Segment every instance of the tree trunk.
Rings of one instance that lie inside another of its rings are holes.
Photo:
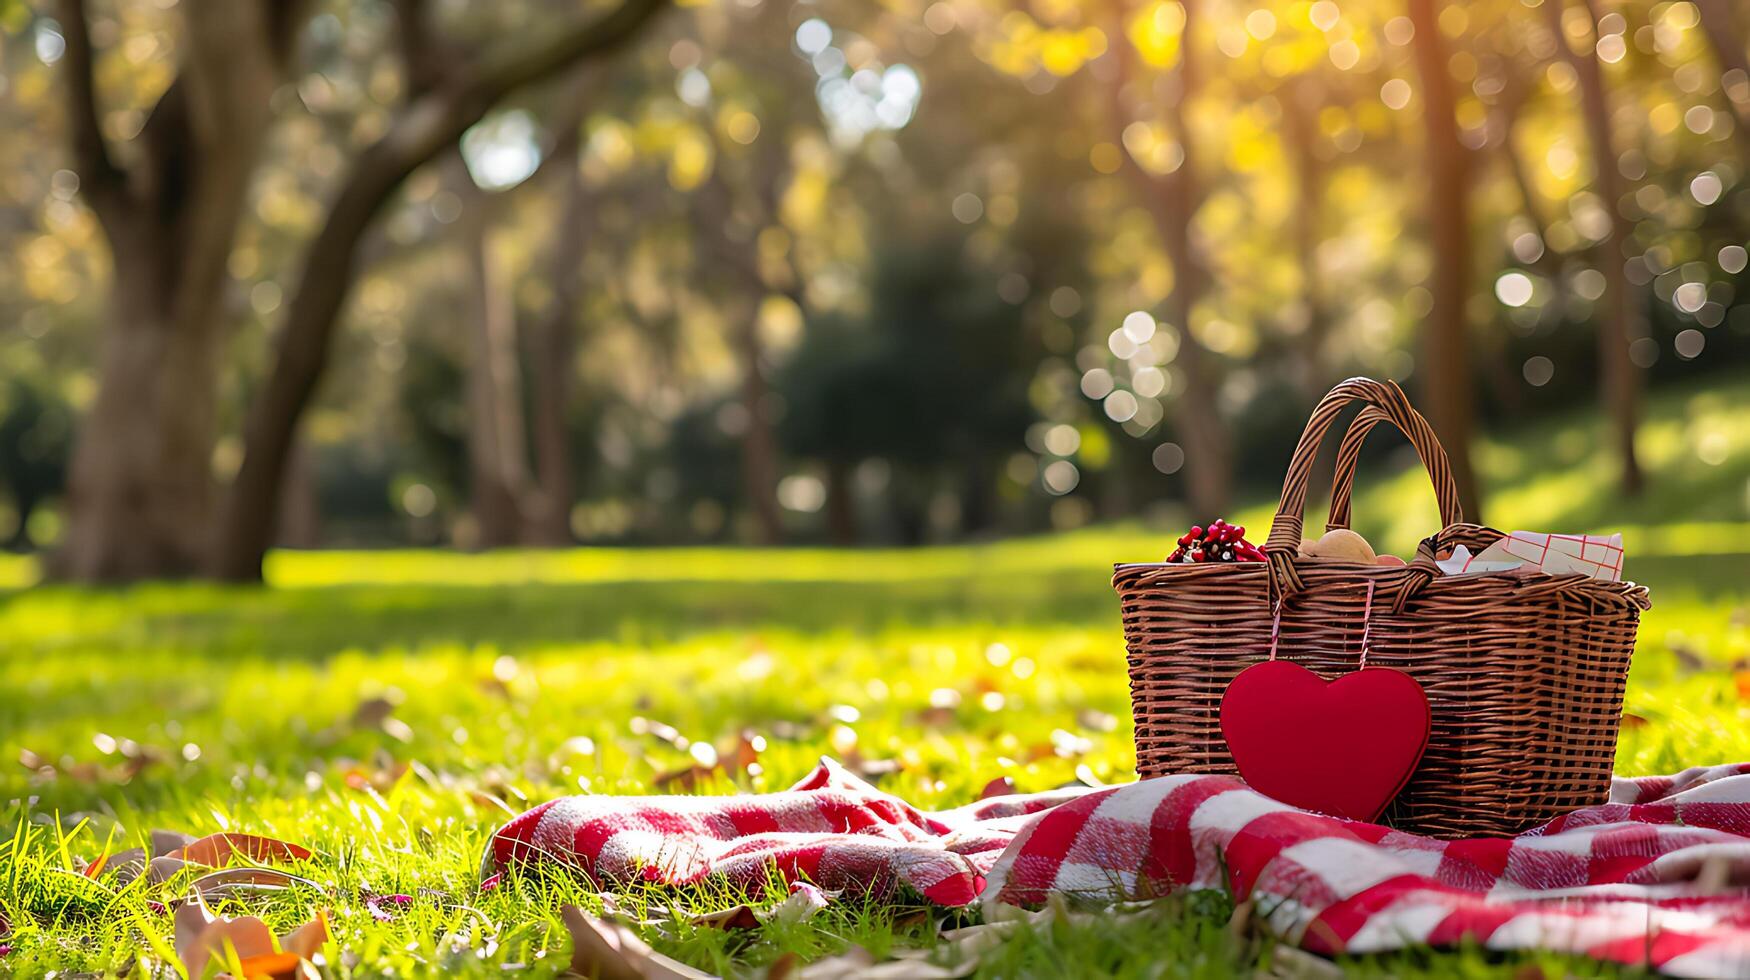
[[[826,524],[830,541],[841,548],[856,545],[859,535],[851,464],[842,458],[833,457],[826,460]]]
[[[729,324],[731,346],[740,361],[741,379],[739,402],[746,416],[746,430],[742,433],[740,458],[743,496],[753,523],[755,540],[761,545],[777,545],[783,537],[781,513],[776,496],[779,467],[773,424],[768,412],[769,392],[760,323],[763,302],[773,289],[765,278],[757,251],[757,233],[744,237],[733,234],[736,188],[732,188],[719,161],[704,186],[693,193],[694,226],[705,234],[699,244],[701,251],[727,272],[746,309],[731,310],[728,315],[741,318]],[[782,143],[775,134],[766,144],[742,193],[752,193],[762,208],[761,220],[778,223],[777,203],[783,170],[781,158],[772,155]]]
[[[1641,372],[1630,358],[1630,343],[1645,332],[1625,269],[1626,251],[1633,231],[1620,206],[1623,195],[1612,131],[1609,98],[1595,52],[1577,53],[1571,48],[1561,26],[1563,3],[1547,2],[1547,15],[1562,53],[1576,72],[1582,96],[1582,112],[1592,153],[1594,188],[1610,214],[1609,233],[1595,245],[1595,263],[1606,281],[1597,315],[1602,318],[1597,333],[1602,408],[1611,428],[1611,439],[1619,460],[1622,491],[1630,496],[1639,494],[1644,484],[1635,445],[1642,383]],[[1590,0],[1582,0],[1595,36],[1597,19]]]
[[[756,292],[736,337],[743,375],[739,398],[747,417],[747,427],[742,439],[741,464],[744,494],[753,519],[757,544],[770,546],[781,543],[783,536],[781,513],[776,496],[778,477],[778,458],[772,422],[768,408],[769,387],[765,371],[763,345],[760,335],[760,294]]]
[[[1176,430],[1184,444],[1187,501],[1197,520],[1206,522],[1226,513],[1231,501],[1233,460],[1227,425],[1219,410],[1219,385],[1207,370],[1187,364],[1185,394],[1179,401],[1179,410],[1174,416]],[[1181,337],[1190,332],[1182,330]]]
[[[1177,91],[1168,98],[1163,118],[1180,145],[1183,155],[1179,168],[1165,175],[1153,174],[1125,153],[1125,168],[1136,183],[1173,270],[1173,287],[1166,303],[1165,318],[1180,338],[1179,358],[1187,389],[1176,398],[1170,417],[1186,451],[1186,495],[1193,512],[1206,521],[1224,513],[1230,504],[1233,462],[1227,424],[1218,407],[1222,366],[1196,335],[1191,326],[1196,304],[1206,287],[1208,274],[1191,232],[1202,198],[1193,143],[1183,108],[1199,91],[1195,38],[1200,9],[1195,0],[1184,0]],[[1128,119],[1122,94],[1134,67],[1134,51],[1128,40],[1119,42],[1120,61],[1110,98],[1113,136],[1120,140]],[[1126,37],[1121,20],[1114,36]]]
[[[35,550],[29,526],[30,520],[40,500],[39,495],[33,490],[15,491],[13,500],[15,512],[14,528],[5,545],[6,550],[16,553],[24,554]]]
[[[52,575],[87,581],[122,581],[197,573],[210,527],[218,374],[226,335],[222,298],[229,260],[256,161],[272,117],[270,101],[294,45],[302,4],[184,3],[185,49],[181,68],[134,138],[135,151],[126,165],[111,157],[103,133],[86,12],[80,0],[63,0],[59,11],[68,46],[62,89],[67,95],[74,167],[109,244],[114,272],[101,348],[96,401],[79,429],[69,475],[67,540],[48,567]]]
[[[1172,325],[1180,331],[1180,356],[1188,385],[1175,419],[1185,442],[1188,503],[1204,522],[1226,513],[1231,501],[1233,460],[1228,427],[1220,408],[1220,368],[1215,357],[1202,343],[1192,328],[1195,306],[1207,285],[1208,273],[1192,235],[1192,225],[1202,200],[1192,140],[1184,107],[1198,92],[1201,81],[1195,58],[1194,33],[1200,11],[1197,4],[1186,0],[1182,38],[1179,93],[1166,112],[1181,146],[1184,159],[1176,172],[1168,177],[1160,195],[1166,222],[1164,245],[1173,264],[1174,282],[1167,306]]]
[[[294,449],[289,461],[278,524],[277,544],[283,548],[312,549],[319,545],[321,524],[318,492],[313,455],[306,446],[300,443]]]
[[[532,542],[555,547],[571,544],[570,514],[573,498],[570,444],[567,417],[575,345],[573,331],[582,292],[582,260],[587,240],[593,200],[578,168],[578,140],[574,133],[561,141],[564,158],[555,163],[564,175],[564,201],[552,245],[550,274],[551,302],[534,331],[532,424],[536,463],[536,491],[530,503],[529,530]]]
[[[1301,276],[1301,301],[1303,312],[1296,344],[1300,354],[1292,368],[1296,385],[1310,401],[1316,401],[1333,382],[1325,365],[1325,345],[1331,321],[1325,309],[1318,266],[1319,220],[1324,192],[1324,167],[1316,152],[1317,99],[1306,89],[1311,83],[1298,78],[1285,87],[1283,127],[1295,174],[1297,203],[1293,232],[1296,258]]]
[[[1437,0],[1408,0],[1408,12],[1414,28],[1413,44],[1424,96],[1425,162],[1429,175],[1428,218],[1433,255],[1432,290],[1434,306],[1422,331],[1422,349],[1418,367],[1427,414],[1446,451],[1466,517],[1472,522],[1481,522],[1480,500],[1471,451],[1474,414],[1468,318],[1472,263],[1468,203],[1469,150],[1462,144],[1456,120],[1456,100],[1447,67],[1447,53],[1438,22]]]
[[[211,304],[200,318],[178,318],[166,293],[178,292],[177,283],[157,280],[162,254],[141,254],[153,246],[143,242],[136,247],[115,247],[116,277],[101,348],[96,401],[81,426],[71,460],[68,490],[69,533],[50,565],[54,576],[89,582],[114,582],[190,575],[198,571],[213,490],[211,455],[215,440],[218,365],[224,335]]]
[[[482,548],[509,547],[523,542],[524,519],[523,504],[528,491],[525,438],[515,327],[515,311],[501,252],[495,245],[483,196],[472,185],[458,154],[451,158],[453,168],[470,188],[458,230],[462,238],[469,295],[464,310],[468,343],[466,390],[469,420],[467,438],[470,469],[470,507],[479,534],[473,545]]]
[[[996,489],[991,459],[975,451],[969,451],[964,454],[960,499],[959,535],[966,538],[976,537],[990,531],[996,523],[997,514]]]

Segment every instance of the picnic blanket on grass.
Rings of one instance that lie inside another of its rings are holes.
[[[1279,935],[1315,953],[1360,953],[1471,941],[1490,949],[1553,949],[1688,976],[1750,976],[1750,764],[1688,769],[1677,776],[1615,780],[1608,804],[1581,809],[1517,837],[1442,841],[1304,811],[1268,799],[1227,776],[1168,776],[1120,786],[992,797],[957,809],[925,813],[878,789],[828,759],[788,792],[727,797],[570,797],[543,804],[516,818],[493,835],[486,861],[501,866],[528,860],[558,860],[577,867],[603,887],[632,880],[682,886],[714,876],[751,889],[767,884],[773,867],[787,880],[881,897],[909,890],[938,905],[1042,903],[1055,893],[1088,904],[1154,896],[1179,888],[1228,888],[1238,902],[1250,899]]]

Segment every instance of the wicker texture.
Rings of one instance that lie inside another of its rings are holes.
[[[1500,531],[1464,523],[1448,462],[1432,430],[1396,385],[1355,377],[1335,387],[1314,410],[1292,458],[1267,546],[1269,562],[1195,565],[1121,564],[1114,571],[1126,635],[1139,775],[1235,772],[1217,722],[1222,693],[1238,672],[1268,655],[1273,625],[1279,629],[1278,654],[1329,679],[1356,669],[1364,623],[1369,629],[1368,664],[1403,669],[1423,686],[1432,708],[1432,730],[1423,763],[1383,819],[1401,829],[1441,837],[1515,834],[1577,807],[1602,803],[1608,793],[1626,678],[1640,613],[1651,605],[1644,587],[1529,571],[1461,577],[1443,577],[1433,563],[1461,542],[1476,552],[1502,536]],[[1378,423],[1389,423],[1410,438],[1434,485],[1444,529],[1422,542],[1410,566],[1373,566],[1297,558],[1311,468],[1325,434],[1347,404],[1365,403],[1339,447],[1329,526],[1347,526],[1351,485],[1362,440]],[[1367,609],[1368,581],[1375,583],[1372,609]]]

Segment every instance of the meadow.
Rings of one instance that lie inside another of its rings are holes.
[[[276,553],[264,589],[164,584],[109,591],[37,586],[28,558],[0,563],[0,837],[0,910],[10,925],[3,971],[137,972],[168,959],[172,929],[160,889],[83,878],[79,865],[157,829],[255,832],[308,845],[315,855],[290,867],[310,884],[219,903],[287,928],[326,908],[335,938],[327,967],[334,975],[556,973],[570,957],[558,906],[601,907],[588,885],[557,875],[512,878],[482,893],[478,862],[488,834],[513,814],[563,793],[734,792],[784,788],[828,754],[880,775],[879,786],[927,809],[963,804],[1000,776],[1023,791],[1134,778],[1127,692],[1110,563],[1163,557],[1178,527],[1107,526],[1046,538],[909,551],[580,549],[561,552]],[[1619,500],[1585,420],[1550,420],[1487,443],[1481,461],[1496,527],[1626,533],[1631,577],[1651,586],[1655,605],[1643,622],[1617,759],[1624,774],[1656,773],[1750,756],[1750,385],[1732,384],[1655,399],[1643,441],[1653,483],[1641,500]],[[1221,896],[1169,901],[1139,919],[1064,922],[1021,931],[974,964],[982,974],[1209,976],[1294,969],[1256,929],[1234,929]],[[849,905],[805,923],[730,933],[691,920],[735,900],[709,891],[660,898],[667,916],[642,930],[655,947],[709,972],[758,976],[788,952],[806,961],[860,945],[879,956],[896,947],[931,945],[944,916]],[[1395,473],[1364,469],[1356,525],[1377,544],[1406,555],[1435,519],[1424,476],[1401,462]],[[1521,957],[1506,961],[1471,950],[1344,962],[1355,973],[1484,975],[1521,970],[1600,972],[1599,964]],[[1274,501],[1235,514],[1261,541]],[[387,893],[412,897],[388,916],[367,900]]]

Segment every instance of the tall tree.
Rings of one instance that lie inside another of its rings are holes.
[[[1318,87],[1312,80],[1295,75],[1286,81],[1282,94],[1282,121],[1284,141],[1294,168],[1297,205],[1292,234],[1296,260],[1301,275],[1301,320],[1298,333],[1296,379],[1304,393],[1316,399],[1335,379],[1328,377],[1326,345],[1332,321],[1325,304],[1318,265],[1321,208],[1326,180],[1326,167],[1317,150]]]
[[[458,150],[447,156],[444,166],[463,203],[457,223],[466,300],[461,306],[466,342],[467,434],[470,512],[475,522],[475,546],[487,549],[522,544],[529,485],[523,407],[521,367],[518,358],[516,306],[503,246],[494,231],[493,212],[487,192],[476,184]]]
[[[736,197],[719,156],[705,185],[696,192],[697,227],[705,237],[701,244],[716,266],[727,273],[735,302],[728,310],[731,349],[736,353],[741,375],[738,401],[746,424],[740,434],[742,488],[760,545],[779,544],[784,534],[776,493],[779,476],[779,462],[771,410],[769,367],[761,325],[763,303],[772,290],[764,276],[757,247],[757,232],[738,222],[733,212]],[[760,229],[778,221],[777,204],[785,177],[783,136],[776,132],[765,136],[750,172],[752,206]]]
[[[104,581],[193,574],[204,568],[230,578],[258,579],[262,556],[273,535],[283,478],[300,418],[324,370],[335,323],[352,281],[360,238],[405,176],[453,142],[505,95],[619,46],[661,7],[663,0],[628,0],[603,17],[549,33],[525,50],[454,58],[434,37],[423,0],[398,0],[407,95],[381,137],[359,155],[304,256],[302,275],[288,306],[271,375],[249,415],[243,464],[225,500],[216,538],[206,535],[212,503],[217,384],[226,333],[222,299],[228,263],[257,159],[273,118],[269,99],[285,80],[309,5],[298,0],[193,0],[181,6],[185,50],[180,68],[124,154],[113,156],[103,131],[90,26],[83,0],[61,0],[59,14],[66,42],[63,79],[74,168],[111,249],[114,272],[95,403],[81,427],[71,469],[68,536],[51,569],[64,577]]]
[[[219,577],[240,580],[259,580],[262,559],[271,538],[279,488],[289,448],[328,360],[338,316],[354,281],[354,259],[362,236],[389,197],[409,174],[453,143],[507,94],[550,77],[577,63],[604,57],[626,42],[663,6],[664,0],[626,0],[609,14],[585,24],[552,32],[526,50],[467,59],[447,58],[431,37],[423,0],[401,0],[398,7],[409,82],[407,99],[384,134],[358,157],[305,254],[302,275],[288,305],[271,373],[248,418],[243,462],[225,502],[212,568]]]
[[[1473,388],[1467,311],[1472,277],[1469,195],[1470,151],[1463,142],[1458,128],[1454,87],[1448,68],[1448,53],[1439,22],[1439,0],[1407,0],[1408,15],[1413,27],[1414,56],[1422,83],[1425,163],[1428,175],[1427,219],[1433,254],[1432,289],[1433,307],[1422,329],[1422,347],[1418,369],[1430,419],[1447,452],[1467,520],[1481,521],[1480,498],[1472,461]]]
[[[1217,357],[1204,343],[1193,328],[1194,310],[1209,285],[1209,270],[1192,228],[1205,193],[1199,179],[1195,141],[1187,125],[1186,106],[1197,97],[1201,82],[1195,42],[1200,12],[1198,0],[1182,0],[1183,15],[1177,61],[1164,102],[1163,121],[1180,147],[1180,164],[1168,173],[1152,172],[1127,153],[1123,157],[1125,170],[1137,186],[1173,270],[1173,284],[1165,305],[1165,320],[1178,333],[1186,386],[1171,417],[1186,449],[1187,498],[1195,513],[1211,517],[1225,512],[1232,500],[1233,454],[1227,423],[1219,408],[1222,368]],[[1116,44],[1119,63],[1110,97],[1112,124],[1121,146],[1123,130],[1131,121],[1125,92],[1134,75],[1135,53],[1122,27],[1129,13],[1121,8]]]
[[[563,140],[553,162],[563,182],[562,199],[550,251],[549,281],[550,299],[534,324],[529,338],[532,368],[531,422],[535,457],[535,494],[529,508],[527,533],[532,543],[555,546],[571,543],[570,517],[573,494],[572,463],[566,419],[570,396],[577,310],[583,298],[583,253],[594,221],[594,197],[580,170],[579,141],[575,138]]]
[[[60,0],[59,17],[66,40],[62,89],[65,93],[74,172],[80,177],[80,192],[99,220],[112,255],[113,277],[99,363],[97,397],[80,429],[72,459],[68,497],[69,532],[51,567],[59,575],[95,582],[184,575],[198,570],[213,495],[212,452],[216,436],[217,386],[226,333],[222,293],[247,190],[272,117],[269,99],[285,78],[306,4],[289,0],[194,0],[181,6],[185,51],[180,70],[151,111],[125,156],[113,156],[102,128],[92,40],[84,0]]]
[[[781,256],[764,247],[766,234],[789,240],[782,212],[783,197],[794,176],[793,141],[812,121],[796,111],[819,80],[807,61],[795,56],[788,8],[775,3],[700,13],[695,22],[701,40],[721,39],[724,55],[707,75],[731,97],[743,100],[759,124],[745,144],[726,135],[719,119],[702,122],[711,143],[711,171],[691,197],[697,260],[706,261],[719,275],[715,284],[730,301],[723,304],[731,348],[741,373],[737,399],[745,425],[739,435],[742,491],[759,544],[777,544],[783,537],[782,515],[776,492],[781,468],[772,407],[771,356],[761,327],[767,299],[779,295],[789,300],[806,319],[806,294],[792,247]]]
[[[1625,272],[1626,250],[1632,240],[1632,226],[1622,209],[1623,188],[1612,129],[1610,100],[1596,52],[1597,14],[1591,0],[1582,0],[1573,10],[1584,13],[1587,32],[1585,53],[1575,51],[1564,30],[1564,0],[1545,0],[1547,20],[1561,54],[1575,71],[1581,92],[1582,114],[1591,151],[1593,188],[1610,215],[1605,236],[1596,243],[1594,261],[1606,284],[1597,309],[1600,322],[1597,332],[1602,407],[1612,427],[1612,438],[1618,458],[1623,492],[1637,495],[1644,485],[1635,445],[1642,385],[1641,372],[1630,357],[1630,344],[1645,332],[1636,297]]]

